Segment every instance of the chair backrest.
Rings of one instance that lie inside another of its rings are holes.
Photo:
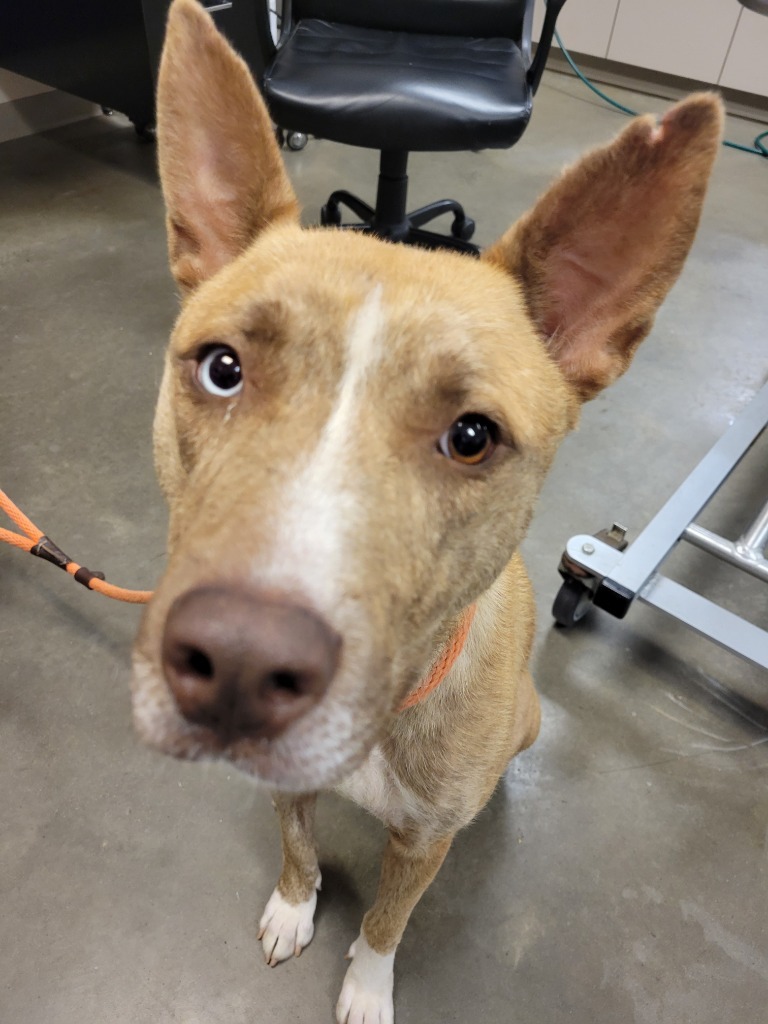
[[[519,43],[523,39],[526,9],[533,6],[531,0],[293,0],[292,11],[294,21],[305,18],[313,18],[370,28],[462,36],[510,38]]]

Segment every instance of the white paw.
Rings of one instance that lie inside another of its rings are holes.
[[[348,952],[353,961],[347,971],[336,1011],[337,1024],[394,1024],[393,989],[393,975],[394,953],[383,955],[373,951],[361,933]]]
[[[312,939],[314,930],[313,919],[317,901],[316,890],[308,900],[298,904],[291,904],[275,889],[270,897],[260,921],[258,937],[261,941],[267,965],[274,966],[294,955],[298,957]],[[317,889],[320,883],[318,877]]]

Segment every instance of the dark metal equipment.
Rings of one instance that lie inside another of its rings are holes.
[[[166,15],[170,0],[21,0],[0,5],[0,67],[127,115],[140,135],[151,134],[154,118],[155,81],[164,36]],[[249,0],[204,0],[203,6],[210,11],[217,24],[249,64],[257,80],[261,79],[271,43],[268,4]]]

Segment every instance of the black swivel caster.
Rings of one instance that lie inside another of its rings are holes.
[[[320,220],[321,226],[340,226],[342,221],[341,212],[339,206],[334,203],[329,203],[322,206],[320,213]]]
[[[134,129],[136,134],[141,141],[149,143],[154,143],[156,140],[156,128],[154,123],[150,122],[133,122]]]
[[[465,241],[469,241],[472,237],[476,226],[474,220],[465,216],[463,217],[456,217],[451,228],[452,237]]]
[[[569,628],[575,625],[585,617],[592,603],[592,592],[585,584],[572,577],[566,577],[555,598],[552,609],[552,615],[559,626]]]

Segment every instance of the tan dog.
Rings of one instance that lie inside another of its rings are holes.
[[[411,912],[440,867],[455,834],[484,806],[513,755],[534,742],[540,711],[527,667],[535,622],[530,586],[517,551],[557,445],[578,420],[579,405],[623,373],[690,249],[721,130],[721,104],[712,95],[697,95],[673,108],[658,127],[650,117],[635,119],[615,141],[574,165],[479,261],[449,252],[429,253],[338,230],[303,230],[266,110],[247,70],[194,0],[174,0],[161,70],[158,103],[160,169],[167,207],[171,265],[185,301],[171,341],[156,419],[156,466],[170,505],[170,559],[136,643],[133,694],[136,726],[147,743],[176,756],[225,758],[277,791],[285,866],[261,922],[261,940],[270,965],[298,953],[311,940],[319,872],[312,831],[316,790],[333,786],[380,817],[390,832],[376,903],[365,916],[336,1010],[340,1024],[391,1023],[394,953]],[[477,607],[465,646],[439,688],[414,708],[397,710],[440,656],[467,607]]]

